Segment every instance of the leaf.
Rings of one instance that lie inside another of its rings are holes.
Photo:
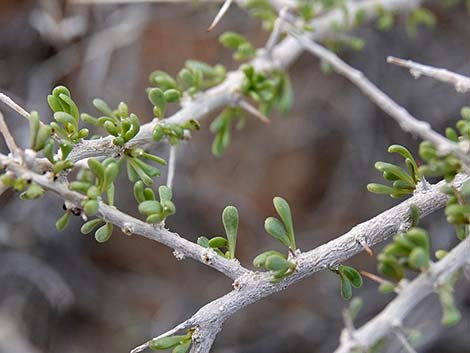
[[[162,90],[158,88],[152,88],[148,93],[148,97],[150,101],[157,109],[157,117],[161,119],[162,118],[163,118],[166,107],[166,101],[165,96]]]
[[[160,200],[161,201],[171,201],[172,197],[172,190],[168,187],[165,185],[161,185],[158,189]]]
[[[70,221],[71,216],[70,212],[65,212],[56,222],[56,227],[59,231],[63,231],[68,225]]]
[[[156,339],[152,339],[149,343],[149,347],[153,350],[165,350],[171,348],[172,348],[185,342],[190,336],[186,335],[176,335],[174,336],[164,337]]]
[[[134,184],[133,190],[134,196],[138,203],[140,203],[146,200],[146,198],[144,194],[144,183],[140,180]]]
[[[188,341],[177,346],[173,349],[172,353],[186,353],[189,349],[191,344],[191,340],[189,338]]]
[[[341,294],[344,299],[349,300],[352,296],[352,288],[351,283],[346,276],[341,273],[340,272],[341,290]]]
[[[83,224],[80,230],[82,234],[88,234],[92,232],[99,224],[103,222],[101,219],[93,219],[95,220],[91,220]]]
[[[204,236],[199,236],[197,240],[197,244],[205,248],[208,248],[209,246],[209,240],[208,238]]]
[[[157,201],[144,201],[139,204],[138,209],[140,213],[146,215],[159,214],[162,212],[162,208],[161,204]]]
[[[237,33],[233,32],[224,32],[219,38],[219,42],[224,46],[231,49],[237,49],[240,45],[244,44],[249,43],[247,39],[243,36]]]
[[[95,233],[95,238],[97,242],[102,243],[108,241],[112,234],[113,227],[112,223],[106,223],[106,224],[100,227]]]
[[[269,234],[278,240],[288,248],[292,245],[283,224],[277,219],[273,217],[268,217],[265,221],[264,227],[268,234]]]
[[[351,283],[353,287],[357,288],[361,287],[363,283],[362,278],[360,274],[357,270],[352,267],[343,265],[342,264],[339,270],[339,271],[344,274]]]
[[[283,223],[287,232],[287,236],[289,237],[292,249],[292,251],[296,249],[295,237],[291,212],[290,208],[286,200],[280,197],[275,197],[273,200],[273,204]]]
[[[412,250],[408,258],[408,264],[409,264],[411,268],[418,270],[422,270],[428,267],[429,263],[429,257],[426,251],[426,250],[421,247],[416,247],[416,248]]]
[[[83,209],[88,216],[94,216],[97,212],[99,207],[99,203],[98,200],[88,200],[86,201],[85,201]]]
[[[253,261],[253,265],[258,268],[265,267],[266,260],[269,256],[274,255],[286,258],[286,256],[278,251],[270,250],[262,253],[255,257],[255,258]]]
[[[292,264],[282,256],[280,256],[273,254],[275,255],[271,255],[266,258],[265,266],[267,270],[274,271],[283,271],[288,269],[292,267]]]
[[[239,221],[239,217],[237,208],[233,206],[227,206],[224,210],[222,216],[223,223],[228,242],[228,248],[231,259],[235,258],[235,252],[236,248],[237,236]]]
[[[228,244],[228,240],[222,237],[215,237],[211,239],[208,242],[209,247],[214,248],[219,248],[226,247]]]

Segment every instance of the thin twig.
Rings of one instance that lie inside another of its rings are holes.
[[[0,101],[2,102],[17,112],[22,116],[29,120],[30,114],[24,109],[10,98],[10,97],[5,94],[0,92]]]
[[[410,60],[406,60],[390,56],[386,59],[388,63],[403,67],[409,69],[410,73],[413,77],[417,79],[422,76],[430,77],[440,81],[448,83],[454,86],[457,92],[464,93],[470,92],[470,77],[455,73],[450,71],[446,69],[438,68],[426,65],[421,64]]]
[[[469,157],[461,150],[458,144],[449,140],[433,130],[428,122],[421,121],[412,116],[407,110],[399,105],[364,76],[364,74],[346,63],[335,54],[329,50],[307,38],[297,33],[296,29],[289,26],[288,33],[298,40],[305,49],[321,59],[329,63],[335,71],[345,77],[355,85],[373,102],[396,121],[404,131],[417,135],[426,140],[432,142],[441,153],[456,152],[466,163],[466,165],[470,165]]]
[[[176,146],[170,146],[169,155],[168,168],[167,181],[166,186],[172,189],[174,177],[175,175],[176,155]]]
[[[0,132],[3,136],[5,140],[7,146],[10,151],[13,155],[15,155],[19,154],[21,150],[20,149],[17,145],[4,119],[4,115],[0,112]]]
[[[346,334],[342,335],[341,343],[334,353],[350,353],[356,348],[366,349],[371,347],[379,340],[394,331],[397,327],[397,323],[401,323],[406,317],[421,301],[434,292],[436,287],[446,281],[449,277],[466,264],[470,263],[470,259],[468,255],[470,252],[470,237],[467,237],[440,261],[434,264],[425,272],[421,274],[403,287],[395,299],[390,302],[382,311],[371,320],[355,331],[354,340],[350,340]]]
[[[215,27],[220,21],[226,12],[227,12],[231,5],[233,0],[225,0],[222,6],[211,24],[207,30],[208,31],[212,31]]]
[[[400,327],[398,326],[392,331],[405,349],[407,353],[417,353],[415,349],[413,348]]]

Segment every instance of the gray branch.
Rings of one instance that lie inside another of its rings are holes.
[[[334,10],[312,21],[312,25],[315,30],[313,33],[302,35],[306,39],[319,40],[323,39],[339,28],[345,30],[354,27],[356,14],[360,11],[367,21],[377,17],[377,9],[380,5],[385,10],[397,12],[405,12],[415,8],[421,4],[424,0],[366,0],[359,2],[347,2],[347,10],[339,9]],[[225,81],[218,85],[200,94],[193,99],[183,104],[182,109],[170,117],[164,119],[164,123],[183,123],[191,119],[199,120],[216,110],[229,105],[237,103],[244,77],[243,71],[237,70],[228,73]],[[251,63],[257,71],[267,71],[275,69],[284,69],[291,65],[303,51],[303,47],[293,38],[287,38],[277,45],[268,53],[264,50],[258,50],[257,56]],[[73,149],[69,156],[69,160],[76,161],[91,157],[118,155],[122,149],[112,143],[113,137],[109,136],[95,140],[84,140]],[[127,148],[149,145],[153,142],[152,137],[153,129],[158,122],[155,118],[152,122],[142,125],[139,134],[127,144]]]
[[[335,353],[349,353],[356,349],[366,349],[371,347],[380,339],[386,336],[390,333],[398,326],[400,326],[405,317],[426,297],[436,291],[437,287],[445,282],[449,277],[466,264],[470,262],[470,237],[463,241],[450,252],[440,261],[432,265],[429,270],[420,275],[404,287],[399,293],[397,297],[393,300],[375,317],[353,333],[352,337],[343,333],[340,346],[335,351]]]
[[[440,81],[448,83],[454,86],[456,91],[462,93],[466,93],[470,92],[470,77],[455,73],[443,68],[438,68],[426,65],[421,64],[410,60],[406,60],[390,56],[386,59],[388,63],[403,67],[409,69],[410,73],[413,77],[417,79],[423,76],[430,77]]]

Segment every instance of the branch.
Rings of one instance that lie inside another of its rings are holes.
[[[2,113],[0,111],[0,133],[4,138],[7,146],[10,151],[13,155],[17,155],[21,151],[17,145],[5,121]]]
[[[361,11],[367,21],[377,17],[377,7],[381,6],[384,10],[398,12],[406,12],[420,5],[423,0],[366,0],[359,2],[348,2],[345,9],[335,9],[312,21],[311,26],[316,29],[313,33],[305,34],[300,38],[319,40],[329,36],[333,31],[351,29],[354,25],[356,14]],[[163,121],[170,123],[176,123],[180,124],[192,119],[200,120],[212,112],[223,107],[236,103],[244,80],[244,74],[240,69],[228,73],[225,81],[218,85],[200,94],[183,106],[178,112]],[[272,55],[265,55],[265,51],[259,50],[257,56],[250,64],[258,71],[269,71],[275,69],[284,69],[291,65],[303,51],[303,47],[293,38],[287,38],[272,48]],[[89,157],[109,156],[117,154],[120,148],[112,144],[112,136],[95,140],[84,140],[73,149],[68,158],[74,162]],[[140,147],[153,143],[152,133],[157,121],[155,120],[141,126],[140,132],[127,144],[127,148]]]
[[[100,202],[99,210],[97,216],[106,222],[110,222],[122,229],[126,229],[126,234],[136,234],[159,242],[173,249],[184,257],[188,257],[196,260],[214,268],[233,280],[250,271],[244,268],[236,261],[230,260],[216,255],[213,250],[204,248],[179,236],[179,235],[168,230],[163,227],[149,224],[128,215],[112,207]],[[67,201],[79,208],[81,208],[82,201],[86,199],[84,195],[78,193],[70,190],[62,183],[55,181],[50,173],[42,175],[33,172],[7,156],[0,154],[0,164],[6,167],[7,171],[14,173],[17,177],[32,181],[45,189],[53,192],[60,196],[63,200]]]
[[[470,161],[468,156],[464,152],[457,143],[451,141],[433,130],[429,123],[419,120],[414,117],[404,108],[399,105],[365,77],[363,73],[347,64],[334,53],[309,39],[300,35],[290,26],[288,29],[289,34],[299,41],[303,47],[311,53],[332,65],[334,70],[346,78],[359,88],[368,98],[397,122],[404,131],[420,136],[423,139],[432,142],[441,153],[456,152],[468,165]]]
[[[363,243],[372,246],[408,229],[411,225],[410,206],[414,205],[419,208],[421,218],[445,206],[447,197],[438,190],[446,183],[443,181],[432,186],[425,192],[418,193],[409,199],[365,222],[355,226],[350,231],[335,239],[310,251],[302,253],[295,258],[297,265],[296,272],[279,283],[275,284],[271,283],[271,273],[249,272],[236,280],[233,285],[235,289],[224,296],[217,299],[203,307],[190,318],[183,323],[185,327],[197,327],[212,336],[227,319],[243,308],[274,293],[284,290],[292,284],[319,271],[335,267],[348,259],[364,250]],[[454,186],[459,189],[469,177],[459,174],[454,181]],[[139,352],[148,346],[148,342],[131,352],[135,353]],[[196,346],[192,352],[207,353],[210,349],[202,350]]]
[[[0,92],[0,101],[2,102],[17,112],[22,116],[29,120],[30,114],[24,109],[10,98],[10,97],[5,94]]]
[[[457,92],[464,93],[470,92],[470,77],[464,76],[450,71],[446,69],[438,68],[414,62],[410,60],[406,60],[390,56],[386,59],[388,63],[403,67],[409,69],[410,73],[414,78],[418,79],[423,75],[453,85]]]
[[[358,348],[362,349],[366,349],[373,346],[377,341],[395,330],[395,327],[399,326],[404,319],[414,308],[418,304],[429,295],[433,293],[439,285],[443,284],[451,275],[466,264],[470,262],[470,237],[467,237],[440,261],[432,265],[429,270],[421,274],[408,284],[399,292],[398,296],[387,305],[385,309],[355,332],[352,339],[343,333],[341,339],[341,343],[334,353],[348,353]]]

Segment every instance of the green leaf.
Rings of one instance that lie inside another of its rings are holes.
[[[161,185],[158,189],[160,201],[171,201],[172,199],[172,190],[168,187],[165,185]]]
[[[92,172],[101,182],[104,180],[104,176],[105,170],[104,168],[98,160],[91,158],[89,158],[87,162],[88,166]]]
[[[421,247],[415,247],[411,252],[408,258],[408,264],[409,264],[411,268],[418,270],[422,270],[428,267],[429,263],[429,256],[425,249]]]
[[[70,221],[71,216],[70,212],[65,212],[56,222],[56,227],[59,231],[63,231],[68,225]]]
[[[290,248],[292,245],[283,224],[276,218],[272,217],[268,217],[265,221],[264,227],[268,234],[269,234],[278,240],[287,247]]]
[[[353,287],[357,288],[361,287],[363,283],[362,278],[360,274],[357,270],[352,267],[343,265],[341,265],[339,269],[340,273],[347,277],[347,278],[351,283]]]
[[[214,248],[219,248],[226,247],[228,244],[228,240],[222,237],[215,237],[211,239],[208,242],[209,247]]]
[[[86,200],[84,204],[83,209],[85,212],[87,216],[92,216],[96,214],[98,210],[99,206],[99,204],[98,200]]]
[[[294,233],[292,217],[290,208],[286,200],[280,197],[274,197],[273,202],[275,208],[285,226],[292,248],[292,251],[296,249],[295,235]]]
[[[191,345],[191,339],[188,339],[188,341],[177,346],[173,349],[172,353],[186,353],[189,349]]]
[[[190,336],[188,335],[176,335],[174,336],[164,337],[156,339],[152,339],[149,343],[149,347],[153,350],[165,350],[179,345],[186,342]]]
[[[105,101],[97,98],[92,102],[96,109],[97,109],[106,116],[116,118],[115,114]]]
[[[270,270],[271,271],[283,271],[292,268],[292,264],[282,256],[279,256],[274,254],[269,256],[266,259],[265,265],[266,269]]]
[[[103,222],[101,219],[93,219],[95,220],[91,220],[83,224],[80,230],[82,234],[88,234],[92,232],[99,224]]]
[[[157,117],[161,119],[164,115],[166,107],[166,101],[164,93],[161,89],[157,88],[152,88],[148,93],[148,97],[150,101],[157,109]]]
[[[286,256],[278,251],[270,250],[262,253],[255,257],[255,258],[253,261],[253,265],[258,268],[265,267],[266,261],[266,260],[268,257],[273,255],[283,257],[286,259]]]
[[[240,45],[244,44],[249,43],[247,39],[243,36],[237,33],[233,32],[224,32],[219,38],[219,42],[224,46],[231,49],[237,49]]]
[[[97,242],[102,243],[108,241],[112,234],[113,227],[112,223],[106,223],[106,224],[100,227],[95,233],[95,238]]]
[[[208,248],[209,246],[209,240],[208,238],[204,236],[199,236],[197,240],[197,244],[205,248]]]
[[[161,204],[157,201],[144,201],[139,204],[138,209],[140,213],[149,216],[147,215],[155,214],[159,214],[162,212],[162,208]]]
[[[138,203],[144,202],[146,199],[146,198],[144,194],[144,183],[140,180],[134,184],[133,190],[134,196]]]
[[[367,185],[367,190],[370,192],[380,194],[391,194],[395,192],[395,189],[391,187],[382,184],[374,183],[370,183],[368,184]]]
[[[352,296],[352,288],[351,283],[347,277],[341,273],[340,272],[341,289],[341,293],[342,297],[346,300],[349,300]]]
[[[233,206],[227,206],[224,210],[222,216],[223,223],[228,242],[228,248],[231,259],[235,258],[235,254],[237,238],[238,227],[239,221],[239,217],[237,208]]]

